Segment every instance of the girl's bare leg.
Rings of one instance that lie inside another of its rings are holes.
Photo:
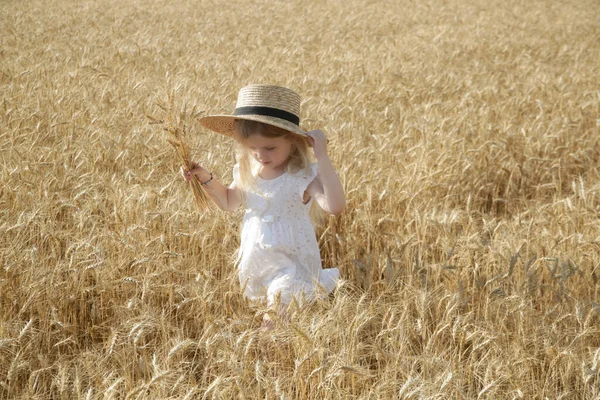
[[[281,304],[276,305],[269,306],[269,311],[263,315],[263,319],[261,327],[264,330],[270,331],[274,329],[276,325],[275,318],[280,323],[287,324],[285,323],[289,322],[291,317],[288,306]]]
[[[268,313],[265,313],[263,317],[263,320],[261,325],[261,329],[265,331],[272,331],[275,327],[275,323],[271,318]]]

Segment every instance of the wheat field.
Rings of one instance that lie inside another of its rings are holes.
[[[0,12],[0,399],[600,399],[600,4],[597,0],[565,1],[539,0],[405,0],[327,1],[234,0],[28,1],[4,0]],[[325,218],[316,228],[325,267],[339,267],[343,280],[333,298],[295,309],[291,318],[268,333],[259,328],[264,310],[243,300],[233,264],[242,212],[198,211],[163,130],[148,118],[165,112],[159,107],[173,95],[173,114],[185,124],[194,157],[227,184],[235,161],[231,141],[200,128],[197,116],[232,111],[239,88],[250,83],[272,83],[290,87],[302,95],[303,128],[324,130],[330,139],[329,152],[344,184],[349,205],[341,216]]]

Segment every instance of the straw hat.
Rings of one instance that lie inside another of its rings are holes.
[[[272,85],[249,85],[242,88],[239,92],[236,106],[232,115],[218,115],[201,117],[199,121],[204,127],[227,136],[233,136],[235,123],[237,119],[256,121],[281,128],[306,137],[306,132],[299,127],[300,96],[293,91],[284,87]]]

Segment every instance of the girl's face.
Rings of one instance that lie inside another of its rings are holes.
[[[284,137],[278,137],[272,138],[266,137],[260,134],[251,134],[245,141],[245,145],[250,151],[254,159],[261,164],[262,168],[279,172],[285,169],[292,150],[292,144],[290,140]]]

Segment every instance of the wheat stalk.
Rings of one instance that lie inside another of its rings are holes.
[[[168,102],[167,106],[157,103],[158,107],[160,107],[164,114],[164,118],[156,118],[147,114],[151,124],[161,124],[167,135],[167,142],[174,148],[179,162],[185,170],[191,170],[193,166],[190,147],[186,140],[187,136],[187,128],[183,116],[187,115],[186,105],[181,115],[175,111],[174,93],[170,93],[167,100]],[[207,210],[212,202],[201,184],[194,175],[189,183],[193,193],[195,202],[199,210]],[[195,112],[195,106],[191,111],[192,116]]]

